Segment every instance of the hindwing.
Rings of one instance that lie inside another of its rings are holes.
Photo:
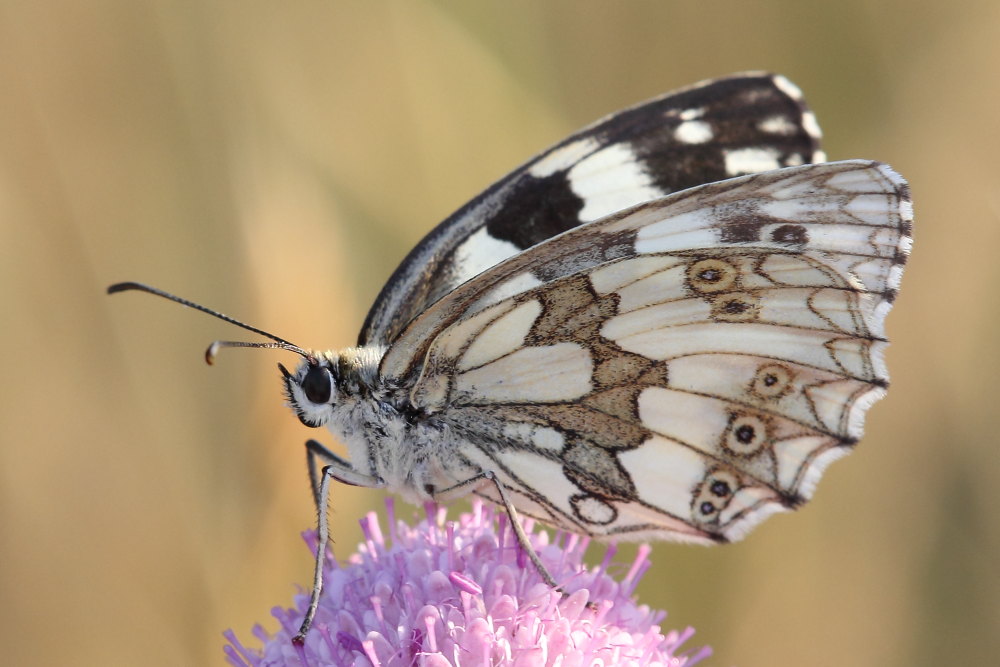
[[[411,405],[447,425],[459,441],[458,454],[468,468],[494,471],[511,492],[516,508],[545,522],[595,536],[720,541],[736,539],[771,512],[794,507],[809,498],[826,464],[848,451],[860,436],[865,412],[884,392],[889,380],[882,359],[886,340],[884,326],[910,246],[911,207],[905,182],[884,164],[854,161],[791,168],[710,184],[651,202],[570,231],[507,260],[449,294],[411,324],[383,358],[382,375],[408,388]],[[496,501],[492,487],[480,492]]]
[[[486,190],[438,226],[413,249],[390,278],[370,310],[359,337],[359,345],[389,345],[412,319],[454,288],[501,261],[565,231],[639,203],[702,184],[776,168],[824,161],[819,145],[820,133],[813,114],[807,109],[797,88],[783,77],[765,73],[746,73],[698,84],[608,116],[535,157]]]

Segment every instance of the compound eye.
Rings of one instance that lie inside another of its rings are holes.
[[[311,366],[308,370],[300,385],[305,395],[310,402],[317,405],[328,404],[332,396],[333,380],[331,374],[327,368],[320,366]]]

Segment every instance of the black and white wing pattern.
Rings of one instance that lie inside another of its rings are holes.
[[[599,538],[664,539],[709,543],[737,540],[769,514],[796,507],[810,498],[825,467],[858,443],[867,409],[887,391],[885,318],[895,298],[911,245],[912,207],[906,182],[885,164],[867,161],[824,163],[818,127],[796,87],[779,75],[749,73],[703,83],[609,116],[548,150],[502,179],[437,227],[410,253],[380,292],[354,348],[318,353],[156,288],[132,282],[109,286],[109,293],[138,289],[189,306],[270,339],[261,343],[217,341],[205,352],[208,360],[222,347],[279,348],[304,358],[294,373],[281,366],[289,404],[306,426],[326,425],[348,445],[348,460],[312,440],[306,446],[318,513],[316,563],[310,604],[295,641],[303,643],[319,605],[329,527],[325,508],[331,481],[393,490],[412,500],[442,501],[472,492],[556,527]],[[556,585],[515,524],[515,532],[546,582]]]
[[[700,186],[633,207],[537,244],[454,289],[414,320],[385,354],[380,369],[387,381],[408,390],[411,406],[446,425],[464,469],[495,471],[518,510],[550,524],[597,537],[673,539],[700,542],[734,541],[770,513],[795,507],[809,498],[826,464],[851,450],[861,434],[865,412],[887,390],[884,319],[894,300],[911,242],[912,209],[906,182],[886,165],[865,160],[786,168]],[[498,502],[494,488],[487,485],[476,492]]]
[[[503,178],[439,225],[412,250],[386,284],[369,313],[359,337],[359,345],[389,345],[412,319],[454,288],[501,261],[565,231],[636,204],[699,185],[751,173],[825,160],[819,148],[820,131],[813,114],[806,108],[798,88],[782,76],[763,73],[747,73],[698,84],[614,114],[567,138]]]

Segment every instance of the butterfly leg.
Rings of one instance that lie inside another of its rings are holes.
[[[514,507],[510,501],[504,486],[497,476],[491,471],[483,471],[483,477],[494,485],[508,515],[518,543],[530,560],[545,583],[560,592],[565,596],[566,594],[554,579],[542,562],[536,551],[530,544]]]
[[[317,611],[323,586],[323,566],[329,535],[329,520],[327,511],[331,481],[336,481],[350,485],[376,488],[384,486],[384,482],[379,478],[362,474],[353,469],[349,462],[333,453],[318,441],[311,440],[306,443],[307,449],[307,461],[317,509],[317,538],[314,573],[309,605],[298,632],[292,640],[297,644],[303,644],[307,633],[311,627]],[[322,459],[329,462],[316,476],[316,459]]]
[[[517,513],[508,496],[503,484],[494,472],[487,470],[459,484],[434,494],[435,501],[445,503],[454,498],[466,495],[470,492],[488,483],[494,486],[509,518],[519,546],[528,557],[545,583],[551,587],[565,594],[544,565],[534,548],[530,544],[519,519]]]
[[[493,483],[499,495],[507,513],[521,549],[526,553],[545,583],[560,593],[564,599],[569,595],[563,588],[556,583],[554,578],[541,561],[535,549],[531,546],[519,520],[515,509],[507,496],[505,488],[497,476],[491,471],[485,471],[482,477]],[[598,609],[593,601],[587,601],[586,606],[592,610]]]
[[[320,511],[320,488],[322,471],[319,466],[318,461],[322,460],[331,465],[335,465],[345,469],[351,469],[350,462],[337,455],[317,440],[311,439],[306,442],[307,464],[309,477],[315,505]]]

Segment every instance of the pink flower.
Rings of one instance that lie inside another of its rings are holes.
[[[361,521],[366,540],[341,568],[330,558],[325,571],[325,585],[316,621],[302,648],[291,643],[306,609],[308,594],[297,595],[294,609],[273,609],[282,628],[272,635],[256,625],[254,635],[264,643],[261,652],[246,648],[227,630],[226,656],[232,665],[348,665],[386,667],[421,665],[426,667],[515,665],[520,666],[662,665],[676,667],[693,665],[712,654],[708,647],[678,652],[694,630],[662,632],[659,624],[667,614],[635,603],[632,593],[649,564],[647,546],[641,547],[635,561],[619,583],[608,574],[615,548],[609,548],[600,567],[588,568],[581,562],[589,540],[569,533],[558,533],[553,543],[528,520],[524,526],[532,545],[568,596],[548,587],[518,547],[504,514],[479,501],[455,522],[445,522],[445,509],[427,505],[427,518],[414,527],[394,520],[394,506],[389,500],[390,540],[385,540],[374,512]]]

